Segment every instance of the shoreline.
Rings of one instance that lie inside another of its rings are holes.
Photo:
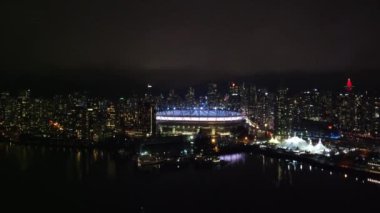
[[[380,171],[370,170],[358,167],[359,166],[346,166],[340,165],[336,162],[335,162],[330,158],[324,156],[318,155],[307,156],[301,155],[296,155],[296,154],[284,151],[280,151],[270,148],[263,149],[256,145],[240,145],[236,146],[232,146],[224,147],[215,155],[220,156],[225,154],[244,153],[251,153],[260,154],[271,157],[279,159],[295,160],[301,162],[307,163],[311,165],[324,168],[335,171],[344,172],[356,175],[369,177],[373,177],[380,178]],[[75,141],[73,142],[51,141],[45,143],[43,142],[22,142],[0,141],[0,143],[6,144],[5,143],[22,146],[45,147],[67,148],[80,149],[98,149],[110,151],[123,149],[129,153],[131,158],[134,159],[133,156],[137,155],[137,147],[141,144],[135,140],[126,142],[118,143],[119,142],[99,143],[83,142]]]
[[[361,176],[371,177],[375,177],[380,178],[380,171],[369,171],[365,169],[357,167],[358,166],[345,166],[339,165],[335,162],[328,158],[323,156],[314,156],[309,157],[309,156],[296,155],[292,153],[286,152],[285,151],[280,153],[281,152],[275,151],[277,150],[269,149],[265,150],[261,149],[257,146],[258,147],[250,147],[250,151],[262,154],[268,156],[278,158],[284,158],[290,160],[294,160],[307,163],[311,165],[320,167],[332,170],[349,173]],[[317,157],[321,158],[317,160]]]

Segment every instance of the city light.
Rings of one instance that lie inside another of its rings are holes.
[[[174,109],[174,110],[163,111],[157,112],[156,116],[156,120],[159,121],[172,121],[195,122],[220,122],[237,121],[241,121],[245,120],[245,116],[244,116],[237,112],[220,110],[204,110],[202,106],[199,110],[195,111],[185,110],[178,110]]]
[[[164,116],[156,116],[156,120],[161,121],[188,121],[207,122],[217,122],[236,121],[240,121],[244,120],[244,118],[243,116],[225,117],[182,117]]]
[[[181,213],[244,212],[267,212],[324,211],[329,210],[371,212],[379,208],[380,182],[380,83],[380,0],[352,1],[267,1],[255,0],[171,1],[1,1],[1,17],[2,39],[0,73],[0,175],[3,212],[57,212],[177,212]]]

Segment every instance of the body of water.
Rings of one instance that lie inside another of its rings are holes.
[[[135,167],[135,163],[121,152],[111,151],[40,147],[0,144],[0,156],[1,208],[16,211],[24,209],[34,212],[75,212],[79,211],[92,212],[253,212],[261,210],[268,210],[279,209],[289,211],[328,210],[332,209],[341,211],[357,209],[361,210],[377,206],[380,200],[380,185],[368,181],[366,177],[358,177],[343,173],[315,167],[307,164],[289,160],[273,158],[258,154],[243,153],[220,156],[226,164],[207,168],[201,168],[191,165],[165,169],[157,169],[139,170]]]

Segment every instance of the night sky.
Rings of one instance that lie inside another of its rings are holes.
[[[362,86],[373,87],[377,85],[376,78],[380,69],[380,1],[374,0],[330,0],[300,1],[248,0],[114,0],[110,1],[90,0],[75,0],[33,1],[3,0],[0,4],[2,38],[0,51],[1,89],[31,87],[38,90],[61,91],[74,89],[101,88],[111,91],[129,91],[136,86],[151,82],[160,87],[180,87],[212,81],[252,81],[258,84],[292,84],[302,81],[304,86],[343,85],[347,77],[355,77],[353,82]]]

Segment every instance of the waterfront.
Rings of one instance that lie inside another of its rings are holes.
[[[259,208],[268,208],[299,209],[308,205],[319,209],[325,209],[327,204],[329,208],[350,209],[356,207],[364,209],[375,205],[379,200],[380,185],[368,181],[366,177],[358,177],[335,171],[331,171],[290,160],[273,158],[258,154],[233,154],[221,157],[227,164],[208,168],[197,168],[190,165],[186,167],[138,171],[133,161],[121,151],[104,151],[92,149],[76,149],[22,146],[6,144],[0,144],[0,179],[3,186],[1,190],[5,198],[2,202],[4,208],[15,210],[26,208],[30,210],[49,211],[84,211],[101,212],[116,210],[127,210],[131,212],[161,212],[165,211],[176,212],[233,212],[245,210],[253,211]]]

